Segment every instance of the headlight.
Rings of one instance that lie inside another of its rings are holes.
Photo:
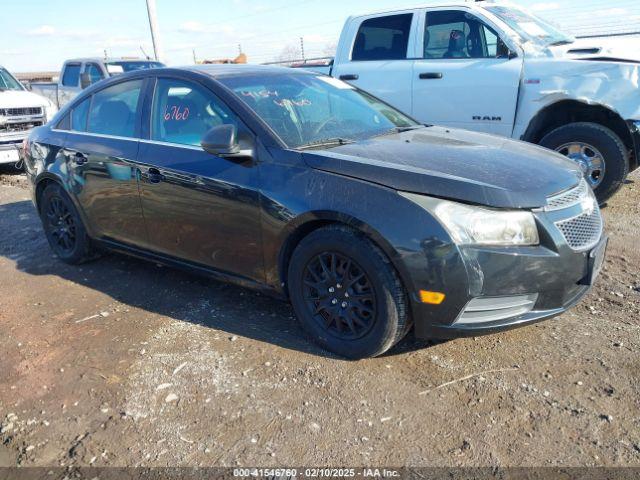
[[[514,210],[495,210],[463,204],[405,192],[400,192],[401,195],[429,211],[442,223],[457,244],[464,245],[515,246],[538,245],[539,241],[538,231],[534,217],[531,212]]]

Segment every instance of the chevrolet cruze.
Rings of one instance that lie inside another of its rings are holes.
[[[35,204],[51,248],[62,261],[75,264],[93,259],[100,250],[115,250],[190,270],[289,299],[302,326],[319,345],[348,358],[381,355],[413,328],[419,338],[448,338],[489,333],[528,324],[560,314],[577,302],[590,289],[602,265],[606,247],[601,214],[592,192],[573,163],[558,154],[528,144],[476,133],[423,125],[376,98],[344,82],[315,73],[275,67],[239,66],[210,66],[158,69],[125,74],[93,85],[62,109],[51,122],[33,131],[23,149]]]

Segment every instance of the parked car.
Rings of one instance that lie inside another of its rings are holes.
[[[20,148],[24,140],[33,128],[42,125],[57,112],[57,108],[47,99],[30,92],[6,69],[0,66],[0,164],[18,163],[20,154]]]
[[[579,301],[596,279],[607,245],[598,204],[577,166],[559,154],[529,144],[478,133],[422,125],[391,106],[342,81],[311,72],[278,67],[221,65],[149,70],[124,75],[93,85],[60,111],[54,120],[30,135],[25,162],[34,200],[51,248],[63,262],[79,263],[93,258],[97,248],[106,248],[189,269],[289,299],[301,324],[321,346],[346,357],[358,358],[382,354],[414,327],[417,337],[452,337],[484,334],[527,324],[558,315]]]
[[[132,71],[163,67],[164,65],[160,62],[143,59],[117,58],[80,58],[68,60],[64,63],[57,82],[34,82],[30,84],[31,90],[48,98],[59,107],[63,106],[83,90],[92,84],[109,77]]]
[[[590,40],[575,42],[573,38],[517,6],[488,2],[462,2],[451,4],[381,12],[350,17],[345,23],[333,62],[322,61],[294,64],[340,78],[374,94],[423,122],[496,134],[535,143],[557,151],[576,161],[601,202],[605,201],[619,189],[629,172],[638,168],[640,149],[640,61]]]

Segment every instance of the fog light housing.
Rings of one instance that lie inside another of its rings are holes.
[[[453,324],[479,324],[499,321],[517,317],[528,313],[533,309],[538,298],[538,294],[531,294],[527,295],[523,295],[496,297],[481,297],[472,299],[466,306],[462,313]]]

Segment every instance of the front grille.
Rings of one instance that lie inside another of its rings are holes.
[[[42,115],[42,107],[26,107],[22,108],[0,108],[0,116],[10,117],[13,116],[38,115]]]
[[[546,210],[549,211],[564,209],[580,203],[587,194],[590,187],[584,178],[580,181],[579,185],[570,190],[564,192],[547,198],[547,205]]]
[[[599,208],[596,205],[593,211],[584,213],[576,217],[570,219],[557,222],[556,225],[562,233],[566,241],[572,249],[582,251],[595,247],[600,239],[602,233],[603,225],[602,219]]]
[[[21,122],[0,124],[0,134],[4,133],[8,133],[23,132],[28,131],[36,127],[43,125],[43,121],[33,121],[31,122]]]

